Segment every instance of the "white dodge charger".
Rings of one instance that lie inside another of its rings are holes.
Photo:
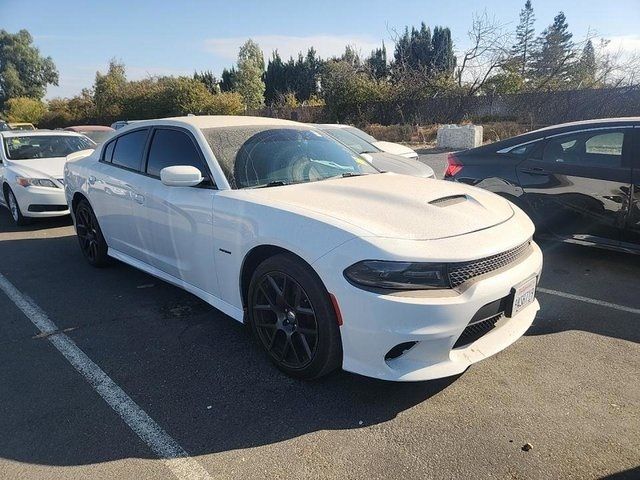
[[[534,293],[542,265],[541,251],[532,240],[534,228],[528,217],[513,204],[487,191],[443,181],[378,172],[370,164],[317,129],[297,122],[251,117],[193,116],[139,122],[124,128],[92,154],[66,163],[65,192],[72,211],[81,250],[92,265],[103,266],[111,256],[189,291],[239,321],[249,324],[259,344],[277,366],[290,375],[309,378],[321,376],[339,367],[368,376],[397,381],[417,381],[453,375],[510,345],[529,328],[539,307]]]

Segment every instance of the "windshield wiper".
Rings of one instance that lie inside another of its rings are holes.
[[[278,180],[279,181],[274,181],[264,184],[251,187],[249,188],[265,188],[279,186],[284,186],[289,185],[289,183],[284,181]]]

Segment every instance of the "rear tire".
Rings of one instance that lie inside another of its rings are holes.
[[[342,360],[342,348],[338,323],[333,305],[326,289],[317,275],[311,267],[293,255],[279,254],[269,258],[259,265],[251,279],[247,299],[248,320],[256,340],[276,366],[290,376],[307,379],[318,378],[340,367]]]
[[[7,188],[6,193],[6,201],[9,211],[14,222],[18,226],[25,226],[30,224],[32,220],[30,218],[23,216],[16,198],[13,192],[10,188]]]
[[[86,199],[81,199],[75,209],[75,220],[76,232],[82,253],[90,264],[95,267],[103,267],[109,264],[109,258],[107,254],[108,247],[102,233],[96,217],[90,204]]]

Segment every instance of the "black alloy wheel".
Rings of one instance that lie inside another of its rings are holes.
[[[303,378],[315,378],[321,376],[338,367],[342,356],[339,330],[335,312],[328,293],[314,271],[306,264],[292,255],[280,254],[266,260],[259,266],[254,274],[249,288],[248,303],[248,313],[250,324],[259,343],[276,366],[290,375]]]
[[[107,252],[108,248],[99,226],[97,219],[88,201],[83,199],[79,203],[75,211],[76,231],[80,246],[82,252],[91,265],[98,267],[105,266],[108,262]]]

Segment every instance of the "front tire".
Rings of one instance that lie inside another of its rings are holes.
[[[95,267],[103,267],[109,264],[109,258],[107,254],[108,248],[107,244],[104,238],[92,207],[86,199],[81,199],[75,210],[76,231],[81,250],[88,262]]]
[[[13,192],[10,188],[7,188],[6,195],[7,206],[8,206],[11,215],[14,222],[17,226],[25,226],[31,224],[31,219],[27,217],[23,216],[16,198]]]
[[[259,265],[252,277],[248,293],[248,319],[255,338],[275,365],[290,376],[308,379],[317,378],[327,374],[340,366],[342,359],[342,349],[337,318],[329,294],[319,278],[310,266],[292,255],[279,254],[269,258]]]

